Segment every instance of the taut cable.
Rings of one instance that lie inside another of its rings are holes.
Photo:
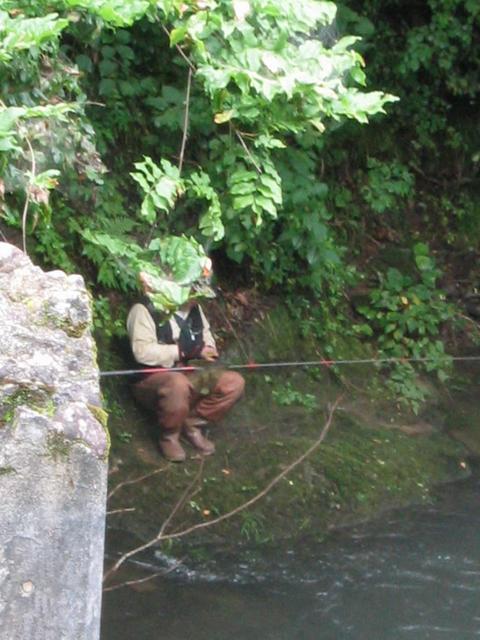
[[[432,362],[438,362],[440,358],[418,357],[395,358],[348,359],[325,359],[313,361],[293,361],[265,363],[258,363],[252,362],[240,364],[223,364],[219,363],[202,366],[197,365],[168,368],[154,367],[122,370],[100,371],[100,377],[126,376],[138,374],[147,374],[165,372],[190,372],[197,371],[212,367],[233,370],[239,370],[294,367],[326,367],[346,365],[377,365],[401,363]],[[454,361],[473,362],[480,361],[480,356],[446,356],[444,360],[450,362]]]

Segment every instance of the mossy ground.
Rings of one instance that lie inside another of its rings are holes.
[[[468,451],[480,454],[480,419],[477,395],[479,375],[476,369],[457,372],[450,388],[432,385],[434,397],[420,419],[404,413],[394,401],[383,394],[382,384],[372,384],[377,372],[363,365],[344,367],[295,368],[246,370],[246,396],[225,422],[209,432],[217,447],[216,455],[205,459],[202,475],[194,483],[200,463],[190,448],[188,462],[180,465],[167,464],[158,453],[156,421],[135,406],[125,381],[117,378],[107,383],[111,413],[110,488],[162,468],[162,472],[118,490],[110,501],[109,510],[120,511],[109,516],[108,527],[132,534],[142,541],[153,538],[189,486],[188,496],[167,529],[166,534],[207,522],[238,507],[262,491],[283,470],[306,451],[318,437],[333,401],[341,397],[330,432],[321,447],[252,507],[227,520],[175,542],[172,554],[208,562],[213,549],[247,547],[266,549],[268,545],[294,544],[309,538],[323,539],[338,527],[374,517],[382,511],[410,503],[431,501],[434,486],[469,474]],[[243,336],[244,344],[229,351],[228,362],[244,362],[252,357],[256,362],[322,360],[322,353],[311,339],[301,339],[282,307],[259,324],[251,335]],[[50,415],[55,408],[48,394],[22,389],[10,397],[0,413],[0,425],[11,420],[17,406],[28,405]],[[335,346],[338,359],[368,358],[372,356],[364,344],[337,335]],[[48,455],[57,461],[69,457],[72,444],[59,435],[48,440]],[[426,421],[433,429],[413,437],[401,431],[405,425],[414,427]],[[91,406],[92,413],[104,424],[105,413]],[[4,467],[0,475],[14,473],[14,468]],[[315,407],[301,400],[313,396]],[[123,368],[121,360],[108,368]]]
[[[424,419],[405,414],[389,399],[375,392],[375,385],[358,386],[359,380],[372,378],[371,373],[342,370],[341,376],[323,366],[319,370],[295,369],[246,371],[246,396],[223,424],[211,428],[210,434],[217,447],[215,455],[205,459],[202,475],[167,530],[178,531],[195,523],[208,521],[235,508],[264,489],[272,479],[306,451],[318,437],[325,423],[329,408],[336,398],[341,397],[330,431],[321,447],[251,508],[188,539],[189,547],[216,544],[236,545],[246,541],[276,544],[305,536],[323,537],[335,527],[374,516],[382,510],[414,502],[429,501],[434,485],[468,475],[468,453],[463,443],[450,437],[448,408],[455,400],[440,393],[430,407],[428,430]],[[112,498],[109,509],[136,509],[110,516],[109,525],[135,534],[143,540],[153,537],[199,471],[199,462],[192,449],[187,449],[192,458],[179,465],[164,463],[157,449],[155,419],[136,408],[129,399],[126,382],[109,382],[108,397],[119,399],[110,421],[112,440],[110,488],[128,479],[138,478],[158,468],[165,470],[139,483],[123,486]],[[304,353],[280,332],[269,327],[270,345],[264,340],[257,360],[275,358],[275,341],[283,346],[279,358],[291,359]],[[277,401],[289,393],[293,400],[282,405]],[[314,397],[315,407],[302,401],[307,395]],[[479,420],[468,428],[478,434]],[[407,435],[405,425],[418,436]]]

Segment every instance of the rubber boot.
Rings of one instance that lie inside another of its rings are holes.
[[[202,432],[199,425],[206,424],[206,421],[199,418],[188,418],[184,426],[182,434],[185,439],[199,452],[206,456],[213,454],[215,451],[215,444],[205,437]]]
[[[186,454],[179,441],[180,436],[180,432],[176,431],[164,431],[159,440],[159,447],[163,455],[168,461],[175,462],[183,462],[186,458]]]

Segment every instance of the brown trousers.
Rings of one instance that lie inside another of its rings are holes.
[[[156,413],[160,429],[171,431],[181,431],[187,417],[197,416],[211,422],[218,422],[238,400],[244,392],[244,378],[236,372],[213,369],[204,372],[195,372],[188,374],[166,370],[158,373],[150,374],[133,386],[133,393],[139,403]]]

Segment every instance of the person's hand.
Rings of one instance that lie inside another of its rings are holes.
[[[202,359],[211,362],[215,361],[219,356],[218,352],[217,352],[216,348],[210,345],[206,345],[202,350],[200,355]]]

